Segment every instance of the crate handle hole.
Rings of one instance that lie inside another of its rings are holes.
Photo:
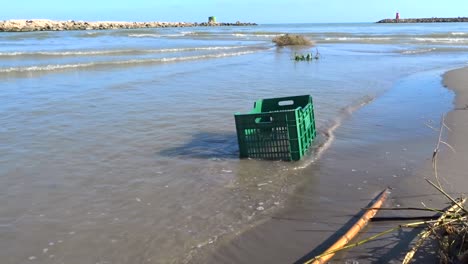
[[[292,100],[289,100],[285,101],[281,101],[277,104],[280,106],[289,106],[294,104],[294,101]]]
[[[260,124],[268,124],[273,122],[273,117],[271,116],[267,117],[257,118],[255,120],[255,123]]]

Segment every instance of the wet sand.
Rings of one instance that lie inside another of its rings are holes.
[[[446,117],[446,124],[452,130],[446,132],[447,138],[447,142],[454,147],[455,152],[450,151],[447,147],[443,148],[439,156],[439,165],[442,184],[446,186],[447,190],[453,193],[468,193],[468,187],[468,140],[467,136],[468,134],[468,67],[451,71],[445,74],[444,79],[444,84],[447,88],[452,90],[457,94],[454,103],[454,110],[448,113]]]
[[[439,179],[445,191],[457,197],[468,192],[468,181],[467,177],[468,165],[468,142],[467,138],[468,132],[468,67],[449,71],[443,75],[443,85],[449,90],[454,92],[455,96],[452,105],[451,111],[447,111],[445,118],[445,124],[449,129],[445,128],[442,135],[442,140],[446,142],[455,149],[453,150],[443,144],[439,148],[437,164]],[[430,158],[422,168],[417,171],[417,177],[408,180],[403,187],[409,192],[417,179],[426,178],[436,182],[435,176]],[[411,192],[422,193],[421,189],[429,184],[424,184]],[[434,129],[439,129],[441,124],[435,124]],[[435,148],[437,140],[433,144],[433,148]],[[431,186],[427,188],[434,190]]]
[[[456,70],[448,72],[445,76],[444,85],[456,92],[455,107],[454,111],[450,112],[447,117],[449,125],[452,125],[452,129],[456,130],[457,128],[458,132],[454,131],[453,133],[449,134],[449,142],[452,142],[454,144],[460,145],[459,151],[466,150],[462,153],[467,153],[468,143],[466,140],[456,140],[462,138],[463,134],[467,135],[468,129],[468,124],[467,120],[468,116],[468,112],[463,112],[463,110],[468,110],[468,67],[465,68]],[[460,166],[463,164],[459,164]]]
[[[391,193],[384,207],[421,207],[421,201],[431,207],[444,208],[448,201],[426,182],[425,177],[434,180],[431,164],[431,155],[438,138],[438,132],[428,127],[438,128],[443,114],[451,111],[446,118],[446,123],[452,130],[447,136],[447,140],[458,152],[453,153],[445,148],[441,150],[439,158],[439,172],[446,190],[455,195],[467,190],[468,182],[465,178],[468,158],[468,142],[465,138],[468,133],[468,110],[463,110],[468,102],[468,69],[448,72],[443,83],[456,92],[455,108],[452,112],[454,93],[441,87],[441,72],[433,72],[404,81],[380,98],[356,112],[337,130],[335,142],[320,160],[303,170],[297,175],[303,182],[283,210],[270,219],[213,249],[209,256],[196,263],[301,263],[325,250],[343,230],[343,226],[347,226],[355,220],[355,215],[386,187],[392,187]],[[373,242],[336,255],[331,263],[400,263],[420,229],[396,231]],[[372,223],[359,238],[364,238],[396,226],[401,222]],[[397,211],[380,212],[378,216],[405,216],[426,215],[419,212]],[[422,263],[435,261],[430,253],[415,256]],[[432,252],[433,248],[427,247],[424,252]],[[429,77],[432,81],[422,82]]]

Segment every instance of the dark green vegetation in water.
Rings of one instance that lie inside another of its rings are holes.
[[[312,53],[302,54],[298,54],[296,52],[293,59],[296,61],[308,61],[319,60],[320,58],[320,54],[317,48],[316,51],[315,55],[313,55]]]

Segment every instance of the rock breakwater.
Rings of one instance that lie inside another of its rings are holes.
[[[55,31],[78,30],[99,30],[122,29],[154,28],[177,27],[195,27],[200,26],[204,27],[213,26],[256,26],[256,23],[244,23],[240,22],[232,23],[205,23],[177,22],[113,22],[99,21],[95,22],[79,21],[70,20],[66,21],[59,21],[39,19],[33,20],[8,20],[0,21],[0,32],[19,32],[42,31]]]
[[[398,19],[384,19],[377,22],[375,23],[438,23],[459,22],[468,22],[468,17],[459,17],[455,18],[418,18]]]

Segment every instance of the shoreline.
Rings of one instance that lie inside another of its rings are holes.
[[[440,18],[435,17],[431,18],[417,18],[397,19],[383,19],[379,21],[375,22],[378,23],[459,23],[468,22],[468,17],[445,18]]]
[[[453,92],[454,96],[452,102],[451,109],[444,113],[445,117],[444,122],[446,126],[443,131],[441,140],[448,143],[451,147],[444,144],[440,144],[437,159],[437,174],[443,190],[453,197],[457,198],[468,193],[468,181],[466,177],[468,169],[468,142],[466,138],[468,131],[468,67],[464,67],[446,71],[442,76],[442,84],[446,90]],[[441,193],[427,183],[426,178],[437,184],[437,182],[432,163],[432,159],[428,157],[426,162],[416,171],[414,176],[403,180],[398,187],[398,192],[400,197],[397,198],[403,207],[420,207],[422,202],[426,203],[433,208],[445,208],[449,202]],[[424,252],[418,252],[417,257],[431,263],[438,261],[437,255],[431,255]],[[409,246],[417,240],[410,235],[406,240],[399,243],[407,243]],[[439,129],[444,125],[442,123],[433,123],[434,133],[439,133]],[[434,149],[437,143],[437,139],[430,143]],[[410,213],[405,213],[406,217]],[[420,232],[415,232],[414,236]],[[365,254],[365,250],[360,252]],[[449,149],[453,146],[453,150]]]
[[[46,31],[62,31],[85,30],[104,30],[127,29],[154,28],[183,27],[211,27],[234,26],[256,26],[256,23],[246,23],[238,21],[234,23],[206,22],[199,23],[195,22],[159,22],[155,21],[151,22],[134,22],[112,21],[77,21],[73,20],[63,21],[59,21],[43,19],[36,19],[32,20],[21,19],[17,20],[6,20],[0,21],[0,32],[23,32]]]
[[[408,80],[402,85],[394,87],[374,102],[359,110],[343,123],[332,146],[321,159],[296,175],[304,181],[282,210],[261,224],[233,239],[223,243],[201,258],[200,262],[227,263],[234,259],[236,263],[256,262],[261,263],[301,263],[322,252],[332,242],[330,238],[335,237],[355,214],[382,190],[389,186],[394,189],[384,207],[418,207],[422,201],[430,203],[431,206],[444,208],[446,200],[425,181],[425,177],[431,179],[430,171],[431,164],[427,162],[437,140],[437,133],[423,125],[431,120],[436,128],[441,114],[452,110],[453,95],[442,87],[442,73],[431,72]],[[362,263],[400,261],[418,232],[402,230],[398,236],[392,233],[380,240],[338,254],[332,261],[341,262],[356,260]],[[371,224],[360,238],[367,237],[369,233],[383,232],[399,223]],[[411,212],[381,212],[379,216],[413,216]],[[328,193],[327,190],[339,188],[340,193]],[[373,116],[381,117],[370,122],[363,121]],[[394,243],[399,250],[388,247],[388,243]],[[406,93],[409,84],[412,88],[412,92]],[[377,140],[369,138],[378,134]],[[394,110],[387,107],[398,105]],[[432,79],[428,81],[423,79],[428,76]],[[467,133],[459,132],[462,137]],[[428,260],[432,256],[423,256]],[[436,86],[429,87],[430,82]],[[408,115],[412,108],[414,113]],[[435,106],[427,108],[427,104]]]
[[[452,70],[444,74],[444,79],[443,83],[445,87],[455,93],[454,105],[453,110],[446,114],[445,123],[451,130],[444,130],[446,137],[447,143],[451,145],[455,151],[451,151],[450,148],[443,146],[439,154],[439,172],[443,187],[446,187],[449,193],[459,193],[463,194],[468,193],[468,180],[466,179],[468,168],[467,159],[468,161],[468,140],[465,139],[468,132],[468,66],[463,68]]]

